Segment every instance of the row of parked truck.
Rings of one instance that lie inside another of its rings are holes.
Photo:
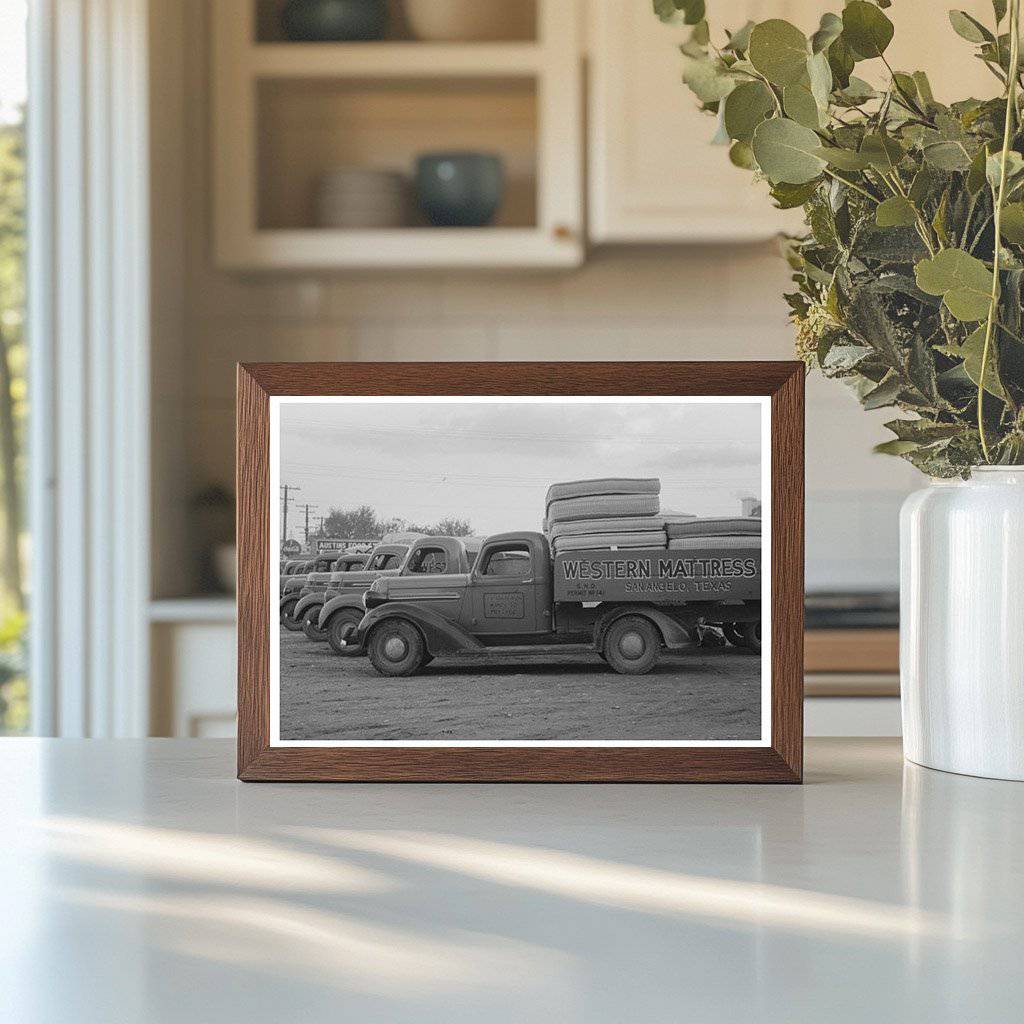
[[[584,645],[596,651],[617,673],[642,674],[651,671],[663,651],[684,649],[709,630],[734,646],[759,654],[761,647],[760,522],[737,534],[733,520],[690,518],[689,540],[653,547],[573,547],[555,552],[546,533],[527,531],[500,534],[483,539],[409,535],[385,537],[369,554],[345,554],[281,566],[280,623],[348,658],[366,656],[377,671],[386,676],[412,676],[439,655],[483,655],[501,648],[508,656]]]

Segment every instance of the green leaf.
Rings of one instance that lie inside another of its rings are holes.
[[[985,145],[975,155],[971,161],[966,180],[966,187],[972,196],[977,194],[984,186],[986,182],[986,163],[988,156],[988,144]]]
[[[842,19],[834,13],[826,13],[821,16],[819,28],[811,37],[811,43],[812,53],[819,54],[828,48],[841,34],[843,27]]]
[[[984,351],[985,325],[982,324],[972,332],[957,350],[958,355],[963,359],[963,369],[975,386],[980,386],[982,362]],[[985,374],[984,390],[996,397],[1005,401],[1006,394],[998,378],[993,360],[995,345],[991,342],[989,351]]]
[[[934,96],[926,73],[922,71],[915,71],[912,76],[916,86],[918,96],[927,104],[934,103]]]
[[[799,83],[786,86],[783,91],[783,105],[785,113],[788,117],[797,123],[813,130],[821,127],[820,109],[809,88]]]
[[[804,205],[815,193],[818,187],[818,181],[814,180],[808,183],[796,184],[781,182],[772,186],[771,195],[778,209],[793,209]]]
[[[829,64],[836,87],[843,90],[850,84],[851,76],[855,66],[854,56],[841,35],[828,48],[827,52]]]
[[[807,62],[807,74],[810,90],[821,113],[820,123],[824,125],[827,121],[828,106],[833,84],[833,77],[825,54],[811,56]]]
[[[889,406],[895,404],[901,390],[901,383],[899,377],[894,374],[876,387],[867,392],[861,399],[861,403],[864,409],[868,411]]]
[[[747,142],[741,141],[736,141],[731,146],[729,152],[729,158],[731,163],[736,166],[748,170],[758,170],[757,165],[752,148]]]
[[[875,222],[877,226],[882,228],[914,225],[917,219],[916,211],[910,200],[902,196],[893,196],[880,203],[875,210]]]
[[[972,160],[960,143],[951,141],[940,141],[924,145],[922,150],[924,158],[927,162],[938,169],[950,171],[961,171],[969,169]]]
[[[771,83],[783,87],[797,82],[804,74],[809,53],[809,44],[802,32],[793,25],[781,19],[770,19],[755,26],[751,33],[748,58],[757,70]]]
[[[908,192],[908,197],[919,209],[935,187],[937,175],[931,168],[925,165],[915,174]]]
[[[958,35],[970,42],[978,44],[994,40],[994,35],[978,21],[962,10],[950,10],[948,14],[950,23]]]
[[[738,53],[746,53],[749,47],[750,38],[752,30],[755,26],[755,22],[751,21],[747,21],[742,27],[731,34],[728,42],[723,48]]]
[[[903,147],[895,138],[877,133],[873,133],[865,136],[861,143],[860,152],[869,162],[871,166],[883,173],[890,174],[903,158],[905,154]]]
[[[728,74],[725,68],[717,59],[705,58],[683,57],[683,80],[701,102],[707,104],[717,102],[725,98],[736,87],[736,80]]]
[[[724,101],[724,123],[730,138],[746,143],[751,141],[755,128],[774,110],[775,100],[769,88],[763,82],[744,82],[737,86]]]
[[[873,99],[878,95],[877,91],[868,83],[856,76],[850,76],[847,86],[841,90],[840,96],[844,103],[851,105],[858,105]]]
[[[950,438],[958,435],[963,429],[961,425],[954,423],[941,423],[921,418],[922,419],[899,419],[886,423],[885,427],[894,433],[899,440],[921,443],[929,443]]]
[[[863,59],[880,57],[884,52],[893,38],[894,30],[893,24],[883,12],[876,6],[863,0],[852,0],[843,10],[843,37],[855,55]]]
[[[819,140],[815,132],[785,118],[772,118],[759,124],[754,133],[752,145],[757,162],[765,176],[773,183],[802,184],[816,179],[821,173],[826,162],[818,156]]]
[[[846,171],[854,171],[866,169],[871,166],[870,159],[858,152],[829,146],[827,147],[818,147],[815,154],[826,161],[830,165]]]
[[[665,23],[677,23],[681,21],[688,25],[696,25],[705,18],[705,0],[653,0],[654,13]]]
[[[994,191],[998,189],[1001,173],[1002,150],[997,150],[989,155],[986,161],[986,177],[990,186]],[[1024,170],[1024,157],[1019,153],[1013,150],[1009,150],[1006,155],[1006,179],[1008,183],[1018,177]]]
[[[992,275],[982,262],[962,249],[944,249],[932,258],[921,260],[915,267],[916,284],[926,293],[942,297],[947,307],[954,317],[967,323],[987,317],[991,298]]]
[[[920,447],[919,442],[913,441],[894,439],[874,446],[873,451],[878,454],[883,454],[899,456],[915,450]]]
[[[1001,216],[1001,235],[1006,241],[1016,244],[1024,244],[1024,202],[1014,202],[1004,206]]]

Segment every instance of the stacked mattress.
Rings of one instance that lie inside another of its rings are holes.
[[[660,480],[653,478],[603,478],[552,484],[547,493],[544,529],[555,554],[577,550],[663,548],[667,546],[666,519],[660,515]]]
[[[710,517],[672,523],[666,527],[669,549],[682,550],[706,547],[708,538],[713,537],[716,548],[744,548],[759,547],[762,528],[761,517]]]

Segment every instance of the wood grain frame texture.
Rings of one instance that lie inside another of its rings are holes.
[[[240,559],[238,586],[238,778],[246,781],[675,782],[801,782],[803,753],[804,434],[804,366],[797,361],[745,362],[283,363],[239,364],[237,371],[237,534]],[[398,747],[270,747],[269,594],[271,544],[269,534],[269,396],[416,395],[563,395],[771,396],[772,575],[771,679],[772,733],[770,746],[760,747],[499,747],[448,748]]]

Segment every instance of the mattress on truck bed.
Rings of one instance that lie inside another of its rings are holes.
[[[558,552],[553,559],[555,602],[647,602],[657,604],[680,604],[696,601],[740,601],[761,599],[761,538],[751,536],[743,547],[719,543],[711,536],[702,547],[683,550],[668,550],[661,548],[618,550],[590,550]]]

